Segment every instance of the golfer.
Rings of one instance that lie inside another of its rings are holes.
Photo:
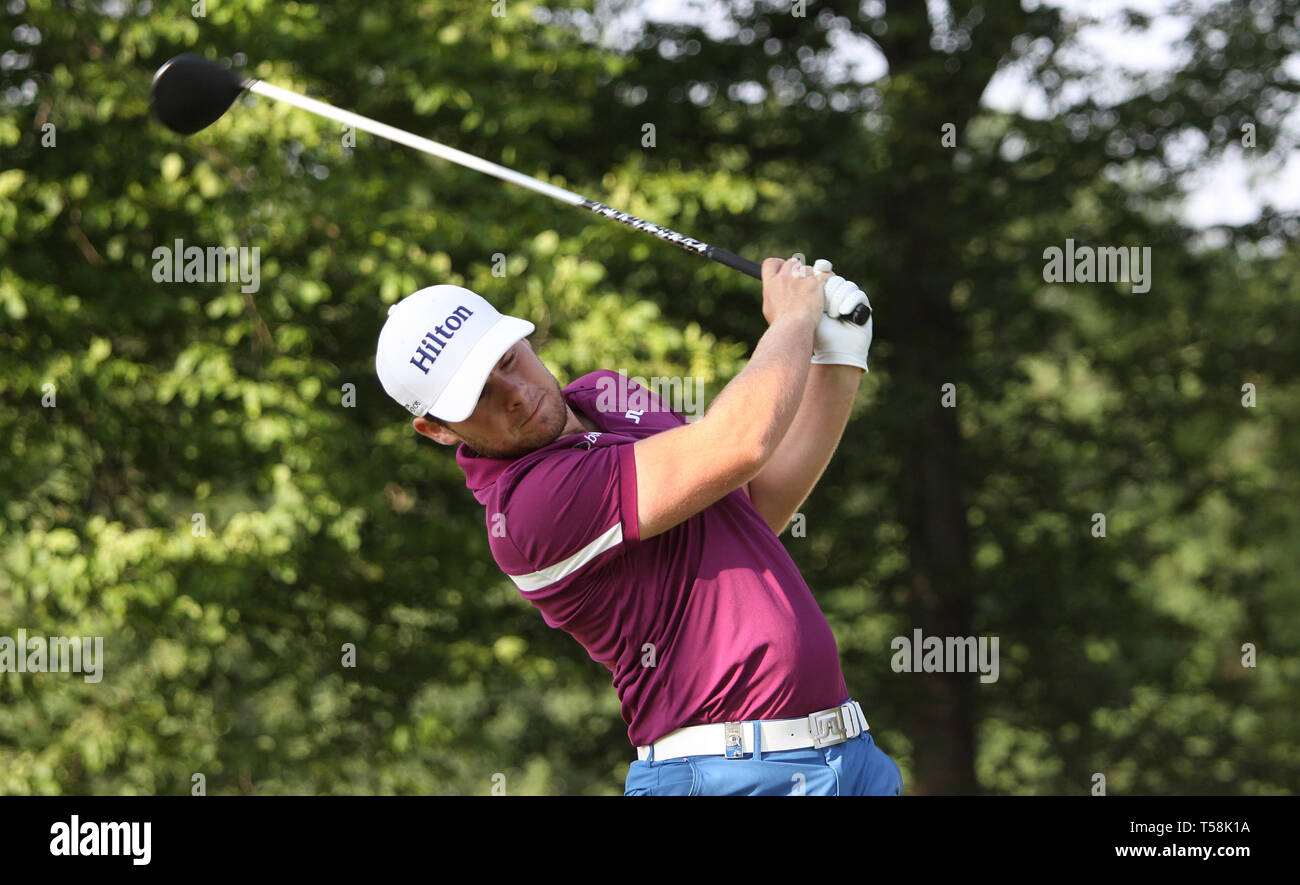
[[[531,349],[532,323],[500,313],[468,289],[443,284],[419,290],[391,307],[377,346],[376,369],[384,390],[412,414],[416,432],[451,447],[480,505],[494,560],[551,627],[566,630],[609,670],[638,759],[630,764],[625,795],[901,795],[899,767],[873,743],[863,710],[847,691],[832,630],[778,536],[814,487],[838,444],[867,363],[873,328],[837,319],[868,300],[857,286],[829,272],[830,264],[768,258],[762,265],[764,317],[768,325],[745,368],[718,394],[703,417],[693,423],[620,373],[595,371],[562,388]]]

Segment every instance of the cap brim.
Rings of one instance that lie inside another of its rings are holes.
[[[441,420],[455,423],[468,419],[477,405],[482,389],[496,364],[510,347],[536,330],[533,323],[510,316],[504,316],[477,342],[471,354],[453,375],[444,392],[427,410]]]

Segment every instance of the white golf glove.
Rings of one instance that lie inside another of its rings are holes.
[[[857,285],[835,274],[825,285],[826,311],[815,330],[813,364],[830,364],[851,365],[868,372],[867,358],[873,332],[873,315],[862,327],[842,318],[850,314],[860,303],[870,307],[869,299]],[[820,258],[813,266],[814,271],[831,271],[831,262]]]

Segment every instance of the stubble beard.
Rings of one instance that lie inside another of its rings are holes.
[[[535,417],[524,430],[525,438],[510,446],[501,446],[494,440],[472,439],[464,434],[459,434],[465,443],[481,456],[496,459],[514,459],[548,445],[557,440],[567,423],[568,410],[558,380],[548,372],[552,389],[545,394],[548,401],[544,402]]]

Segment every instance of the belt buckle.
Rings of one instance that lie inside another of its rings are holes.
[[[742,722],[726,722],[724,726],[724,754],[726,759],[742,759],[744,754],[743,742]]]
[[[808,720],[814,748],[821,748],[841,743],[858,736],[862,729],[850,704],[810,714]]]

